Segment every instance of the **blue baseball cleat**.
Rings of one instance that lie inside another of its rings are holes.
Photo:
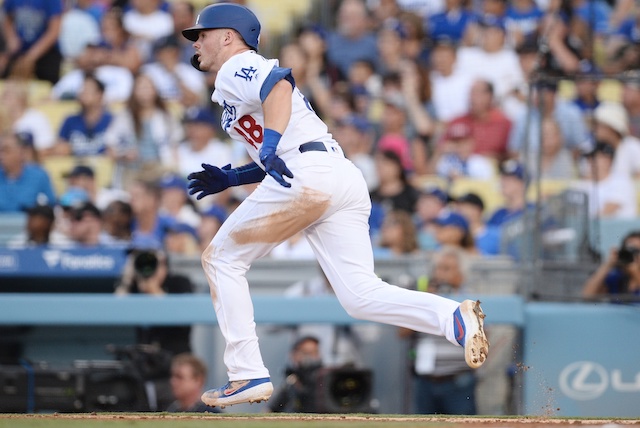
[[[222,387],[215,389],[207,390],[201,397],[201,399],[207,406],[224,408],[226,406],[244,403],[258,403],[269,399],[273,391],[273,386],[268,377],[259,379],[230,381]]]
[[[464,300],[454,313],[454,331],[457,342],[464,347],[466,363],[472,368],[478,368],[484,363],[487,357],[489,348],[489,342],[485,334],[483,326],[485,315],[480,306],[480,301]]]

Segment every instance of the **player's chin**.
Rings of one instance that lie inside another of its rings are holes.
[[[199,66],[202,71],[208,71],[211,67],[211,63],[205,60],[201,57],[198,58],[198,59],[199,63]]]

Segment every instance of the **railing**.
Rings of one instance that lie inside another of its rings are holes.
[[[125,255],[124,250],[102,248],[88,249],[69,249],[39,248],[18,250],[0,247],[0,292],[85,293],[111,293],[124,265]],[[573,263],[562,261],[544,261],[533,267],[528,264],[517,263],[507,257],[475,257],[470,262],[468,279],[465,289],[470,293],[490,295],[507,295],[518,294],[526,299],[533,298],[537,300],[573,300],[580,297],[581,286],[597,266],[593,262]],[[276,260],[266,258],[255,261],[247,276],[252,292],[270,295],[281,295],[289,286],[321,275],[319,266],[315,260]],[[414,288],[419,278],[426,276],[432,267],[431,253],[396,258],[375,260],[375,273],[385,281],[406,288]],[[197,293],[208,293],[208,286],[199,257],[172,255],[169,259],[172,272],[190,277]]]

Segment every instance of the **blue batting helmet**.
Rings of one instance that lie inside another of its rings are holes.
[[[247,8],[238,4],[226,3],[211,4],[202,9],[196,20],[195,25],[182,31],[183,36],[192,41],[197,41],[200,31],[209,29],[228,28],[235,30],[241,35],[244,41],[248,46],[257,51],[258,47],[261,25],[254,13]]]

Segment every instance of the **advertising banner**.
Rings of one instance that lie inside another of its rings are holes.
[[[531,303],[526,306],[524,337],[524,361],[519,369],[524,371],[525,381],[525,414],[549,416],[614,417],[640,417],[640,331],[640,306],[599,303],[566,304],[552,303]]]

